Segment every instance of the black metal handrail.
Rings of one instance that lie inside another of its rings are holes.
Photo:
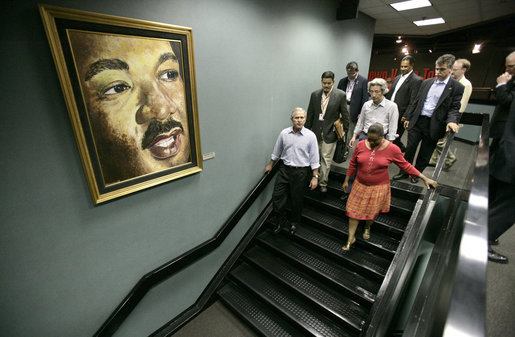
[[[270,172],[264,175],[238,206],[228,219],[213,237],[170,261],[151,271],[143,276],[93,336],[100,337],[112,336],[138,304],[153,287],[174,275],[185,268],[191,265],[220,246],[232,230],[272,179],[279,167],[277,161]]]
[[[464,221],[457,215],[450,223],[449,228],[441,233],[436,243],[411,311],[404,334],[406,336],[432,336],[436,335],[455,336],[458,330],[464,335],[478,337],[485,337],[485,302],[487,250],[488,178],[488,114],[469,114],[466,119],[467,124],[482,125],[478,150],[473,173],[469,175],[472,186],[470,193],[460,192],[466,198],[457,198],[456,203],[460,203],[462,199],[468,202]]]
[[[361,335],[369,337],[385,335],[395,312],[396,311],[391,309],[397,307],[405,284],[416,261],[416,254],[412,253],[418,251],[430,217],[439,193],[439,188],[427,191],[421,201],[419,200],[416,205],[403,237],[398,247],[397,252],[393,259],[390,267],[387,272],[382,285],[376,297],[376,301],[371,310],[367,324],[365,324],[366,328]],[[444,163],[445,157],[454,138],[455,133],[450,131],[447,138],[447,141],[437,162],[432,178],[434,180],[438,180],[440,176]]]

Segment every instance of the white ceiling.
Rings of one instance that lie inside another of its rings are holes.
[[[430,0],[433,6],[429,7],[421,8],[398,12],[388,4],[402,1],[400,0],[360,0],[358,10],[376,19],[375,34],[412,35],[431,35],[482,22],[513,14],[515,13],[515,0]],[[435,18],[442,17],[447,23],[437,25],[418,27],[412,22],[416,20]],[[515,21],[511,28],[507,29],[507,34],[512,34],[515,30]]]

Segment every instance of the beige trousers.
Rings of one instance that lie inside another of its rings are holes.
[[[332,143],[325,143],[322,139],[318,142],[320,157],[320,172],[319,186],[327,186],[328,178],[334,154],[336,147],[336,142]]]

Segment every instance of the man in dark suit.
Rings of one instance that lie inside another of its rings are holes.
[[[421,173],[427,167],[438,140],[444,136],[447,131],[458,132],[459,128],[458,124],[459,116],[460,103],[464,90],[464,86],[450,76],[455,57],[450,54],[446,54],[439,57],[436,61],[435,73],[436,78],[427,79],[422,83],[415,99],[406,112],[404,126],[408,131],[408,142],[405,157],[408,162],[413,163],[417,147],[421,143],[415,166]],[[408,178],[407,174],[402,171],[392,178],[396,180]],[[411,178],[412,183],[418,182],[418,178]]]
[[[508,258],[494,251],[490,246],[498,244],[498,238],[512,226],[515,221],[515,214],[512,209],[515,202],[515,150],[515,86],[514,82],[515,72],[515,52],[511,52],[506,59],[506,72],[498,77],[495,92],[497,105],[491,119],[489,136],[493,138],[489,151],[490,158],[489,163],[489,201],[488,224],[488,257],[490,261],[501,263],[508,263]]]
[[[393,82],[392,87],[389,92],[385,96],[386,98],[396,103],[398,108],[399,113],[398,126],[397,130],[398,136],[394,142],[404,153],[407,149],[401,141],[401,138],[405,130],[403,124],[406,119],[404,115],[410,103],[414,101],[422,82],[421,78],[413,72],[414,62],[414,57],[407,55],[402,60],[400,66],[401,75],[396,77]]]
[[[334,72],[327,71],[322,74],[322,89],[314,91],[311,95],[307,113],[306,127],[314,132],[317,138],[320,152],[320,175],[319,184],[321,192],[327,192],[327,185],[329,173],[336,146],[337,136],[335,132],[334,124],[337,119],[341,118],[344,126],[344,132],[347,133],[349,126],[349,113],[348,113],[346,96],[344,92],[334,87]]]
[[[368,87],[367,88],[368,81],[366,78],[358,74],[358,64],[353,61],[346,65],[347,76],[339,81],[337,88],[343,91],[345,91],[348,105],[349,105],[350,121],[346,139],[346,152],[345,159],[347,158],[349,149],[349,141],[353,134],[355,126],[362,108],[363,104],[369,100]]]

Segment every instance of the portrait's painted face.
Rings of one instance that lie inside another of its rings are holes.
[[[144,38],[117,36],[87,32],[71,31],[69,36],[85,102],[105,183],[108,184],[167,169],[190,161],[190,150],[188,122],[186,113],[185,90],[178,60],[172,49],[170,41]]]

